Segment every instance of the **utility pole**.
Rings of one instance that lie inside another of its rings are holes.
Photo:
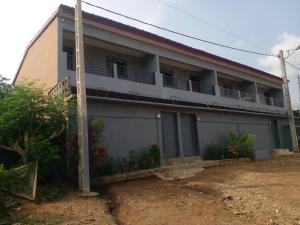
[[[290,95],[289,91],[287,74],[285,64],[285,60],[282,49],[279,53],[280,65],[281,69],[283,78],[283,86],[284,94],[288,112],[288,118],[291,136],[292,146],[293,151],[295,152],[299,152],[298,142],[297,137],[295,125],[294,116],[291,103]]]
[[[81,0],[75,0],[75,33],[76,55],[76,71],[77,93],[77,111],[78,133],[79,159],[78,172],[79,187],[79,191],[84,195],[90,195],[90,187],[89,164],[88,134],[87,112],[86,95],[86,87],[85,70],[84,57],[83,34],[82,21]]]
[[[300,74],[297,75],[298,83],[298,88],[299,96],[297,97],[299,97],[298,101],[300,102]],[[299,103],[297,109],[298,107],[298,111],[300,106]]]

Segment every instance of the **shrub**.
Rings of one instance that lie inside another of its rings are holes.
[[[241,133],[241,134],[230,133],[229,136],[229,144],[227,149],[233,149],[233,148],[237,149],[236,157],[248,157],[253,160],[254,160],[255,156],[254,155],[253,144],[256,138],[256,136],[252,134],[245,134]],[[230,145],[231,147],[231,148],[229,147]]]
[[[27,163],[38,160],[38,168],[39,166],[38,175],[39,181],[46,183],[53,180],[55,175],[59,174],[58,170],[59,166],[58,166],[60,158],[59,148],[56,146],[50,141],[46,139],[41,136],[37,136],[37,137],[29,139],[26,144],[27,146],[27,151],[23,151],[23,158],[25,162],[26,163]]]
[[[118,161],[114,161],[111,157],[106,154],[103,161],[94,171],[93,177],[100,176],[112,175],[114,174],[140,170],[154,168],[159,166],[160,164],[160,150],[158,146],[156,145],[151,145],[140,154],[133,150],[130,151],[126,160],[124,157],[123,159]]]
[[[160,164],[160,150],[158,146],[156,145],[150,145],[147,150],[144,151],[141,156],[139,160],[139,169],[148,169],[158,167]]]
[[[220,160],[225,158],[225,151],[226,153],[225,147],[224,145],[219,143],[215,144],[214,143],[207,146],[206,151],[204,155],[204,160]]]
[[[0,203],[1,205],[2,193],[3,189],[6,183],[8,178],[8,174],[9,174],[7,170],[6,170],[2,164],[0,164]]]

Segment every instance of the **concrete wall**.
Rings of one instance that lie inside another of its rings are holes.
[[[104,141],[108,146],[108,152],[112,157],[120,159],[127,156],[130,150],[141,151],[152,144],[158,144],[162,149],[161,119],[157,118],[156,114],[165,111],[185,113],[190,113],[196,115],[197,119],[197,125],[200,153],[201,157],[205,153],[207,146],[212,143],[226,143],[230,132],[252,133],[256,135],[256,140],[254,146],[256,150],[266,150],[271,151],[273,144],[270,126],[270,122],[272,118],[238,114],[217,112],[198,110],[187,110],[180,108],[176,108],[140,105],[125,103],[102,102],[98,100],[88,100],[88,112],[89,116],[96,116],[100,114],[104,116],[105,125],[104,132]]]
[[[84,34],[89,37],[108,42],[111,44],[120,45],[121,42],[123,47],[128,48],[128,50],[137,50],[145,53],[150,56],[153,56],[150,64],[144,63],[144,58],[140,61],[144,68],[155,68],[155,75],[156,85],[149,85],[126,80],[114,79],[107,77],[103,77],[91,74],[87,74],[87,87],[108,90],[112,90],[124,93],[133,93],[139,95],[155,97],[166,99],[175,99],[192,102],[197,102],[207,104],[211,104],[229,107],[237,107],[247,109],[253,109],[258,111],[285,114],[287,109],[275,106],[267,105],[253,102],[245,101],[223,97],[220,96],[218,87],[215,88],[216,92],[216,96],[215,96],[163,87],[162,82],[162,76],[159,72],[159,67],[168,69],[168,66],[159,63],[159,59],[167,59],[203,69],[213,71],[210,82],[217,83],[216,78],[216,72],[227,74],[241,79],[250,81],[253,83],[259,83],[276,88],[282,88],[280,83],[266,79],[212,63],[184,54],[164,48],[135,39],[118,34],[111,31],[102,29],[89,25],[84,25]],[[68,31],[72,32],[74,29],[74,22],[66,19],[60,19],[60,33],[68,33],[62,31]],[[197,72],[193,72],[186,70],[176,69],[174,72],[174,77],[188,80],[190,75],[197,75]],[[67,69],[60,64],[60,77],[61,81],[67,74],[71,76],[72,85],[76,85],[75,77],[75,73],[65,70]],[[60,58],[66,58],[66,56],[62,52]],[[62,62],[67,60],[65,59]]]
[[[56,18],[33,44],[28,50],[23,62],[17,75],[16,84],[26,80],[31,81],[36,80],[37,84],[44,85],[45,88],[51,88],[58,83],[58,54],[62,54],[58,52],[58,22]]]

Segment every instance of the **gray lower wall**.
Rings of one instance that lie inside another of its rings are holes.
[[[139,152],[146,148],[152,144],[157,144],[162,148],[161,129],[161,121],[156,117],[157,113],[164,111],[191,113],[197,115],[197,127],[200,151],[200,155],[203,156],[208,144],[221,142],[226,143],[229,132],[235,132],[252,133],[256,135],[255,150],[267,150],[271,151],[273,147],[273,143],[270,124],[270,121],[277,118],[248,115],[233,113],[217,112],[198,110],[185,110],[181,108],[174,108],[127,103],[105,102],[98,100],[88,100],[88,112],[89,116],[95,116],[102,114],[104,117],[105,126],[104,131],[104,141],[108,146],[108,153],[114,158],[119,158],[127,157],[129,152],[132,150]]]

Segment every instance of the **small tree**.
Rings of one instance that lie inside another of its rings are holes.
[[[51,159],[58,159],[53,154],[57,152],[52,140],[60,135],[64,131],[65,125],[65,117],[66,109],[63,98],[62,96],[46,96],[44,90],[38,87],[36,87],[34,83],[29,83],[17,85],[10,85],[6,83],[7,80],[0,75],[0,145],[11,149],[21,154],[24,162],[31,160],[39,159],[39,157],[47,157],[49,154],[44,154],[40,151],[48,151]],[[49,165],[50,161],[43,158],[40,162],[41,169],[47,167],[46,165],[42,165],[43,161]]]

